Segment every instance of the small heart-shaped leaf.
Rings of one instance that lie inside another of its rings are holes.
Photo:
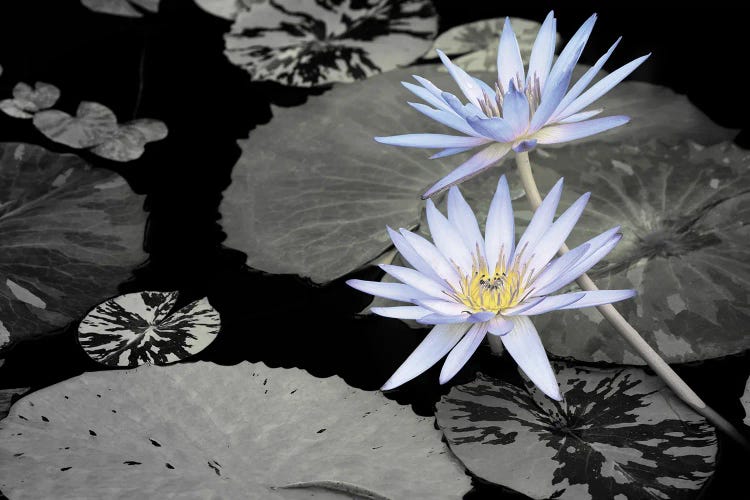
[[[94,102],[80,102],[75,118],[62,111],[56,110],[43,111],[34,115],[33,122],[37,129],[52,141],[60,143],[76,149],[92,147],[102,143],[115,135],[118,130],[117,119],[113,112],[105,106]]]

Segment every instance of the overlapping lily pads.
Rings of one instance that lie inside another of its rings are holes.
[[[214,341],[221,327],[220,315],[205,298],[195,301],[176,311],[172,312],[178,296],[177,292],[142,291],[119,296],[99,304],[81,321],[78,330],[78,339],[85,352],[95,361],[109,366],[133,367],[146,363],[163,365],[180,361],[201,351]]]
[[[276,0],[257,3],[249,10],[239,10],[231,30],[225,37],[227,56],[232,63],[247,70],[254,80],[268,80],[291,86],[308,87],[335,82],[348,82],[361,79],[411,63],[428,51],[437,29],[437,19],[430,0],[323,0],[312,2],[297,0]]]
[[[559,403],[549,399],[527,380],[523,388],[482,375],[470,383],[455,387],[437,405],[437,420],[453,452],[473,474],[484,480],[511,488],[535,499],[665,498],[676,499],[696,498],[702,487],[713,474],[716,462],[717,440],[712,426],[682,403],[660,379],[647,375],[640,369],[596,369],[553,363],[565,400]]]
[[[118,285],[129,277],[133,267],[145,260],[142,243],[146,216],[142,209],[143,197],[135,194],[122,177],[106,170],[92,168],[76,156],[53,153],[37,146],[17,143],[2,143],[0,147],[0,291],[0,332],[7,332],[8,341],[0,350],[17,341],[48,333],[78,318],[103,298],[115,294]]]
[[[88,373],[28,395],[13,406],[8,417],[0,423],[0,489],[12,498],[98,499],[111,497],[113,491],[123,498],[251,498],[255,499],[334,498],[461,499],[471,486],[469,479],[443,443],[432,418],[416,417],[410,408],[388,400],[380,393],[351,388],[338,378],[317,379],[298,369],[273,369],[260,364],[243,363],[232,368],[197,362],[166,367],[148,366],[135,370]]]
[[[36,82],[34,88],[24,82],[20,82],[13,88],[13,98],[0,100],[0,110],[13,117],[17,118],[28,119],[32,118],[34,113],[51,107],[56,103],[60,96],[60,90],[53,85],[42,82]]]
[[[227,244],[246,252],[248,265],[268,272],[293,273],[312,278],[315,282],[327,282],[367,264],[390,246],[385,227],[416,227],[423,204],[418,194],[461,162],[461,156],[428,161],[429,152],[381,145],[372,140],[374,136],[419,132],[451,133],[405,104],[407,100],[418,100],[400,85],[400,81],[411,81],[411,74],[417,72],[448,91],[456,91],[448,75],[437,71],[437,66],[420,66],[418,70],[396,70],[359,82],[335,88],[320,97],[311,97],[305,107],[286,109],[274,108],[274,120],[253,131],[248,140],[239,142],[244,153],[233,171],[233,182],[226,192],[222,205],[223,225],[228,235]],[[611,114],[624,113],[635,117],[633,122],[615,132],[601,135],[598,149],[609,157],[608,147],[624,141],[638,143],[656,134],[671,144],[692,137],[714,142],[731,138],[734,133],[712,123],[684,97],[665,88],[639,82],[623,82],[601,101]],[[484,179],[494,188],[498,176],[505,168],[491,170],[474,182]],[[495,75],[477,74],[491,82]]]
[[[93,11],[100,13],[135,18],[143,16],[143,11],[154,13],[158,11],[159,5],[161,0],[81,0],[82,5]]]

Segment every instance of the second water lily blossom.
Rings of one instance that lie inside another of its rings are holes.
[[[409,103],[416,109],[430,118],[459,132],[464,135],[420,133],[375,138],[378,142],[398,146],[442,149],[432,159],[465,152],[479,146],[483,148],[425,192],[422,198],[427,198],[492,166],[510,151],[525,152],[540,144],[561,143],[593,135],[627,123],[630,118],[620,115],[594,119],[603,109],[585,109],[609,91],[639,66],[649,55],[642,56],[619,68],[589,87],[618,44],[620,39],[570,88],[573,71],[594,26],[596,15],[591,16],[574,35],[553,64],[556,35],[556,19],[551,11],[545,20],[533,45],[527,72],[522,59],[517,40],[508,18],[500,38],[497,63],[498,73],[496,83],[490,85],[469,75],[439,50],[439,56],[468,102],[464,104],[454,95],[443,91],[428,80],[414,76],[420,85],[404,82],[405,87],[428,104]]]
[[[358,280],[347,281],[350,286],[372,295],[410,303],[404,306],[373,308],[373,312],[382,316],[414,320],[434,327],[424,340],[383,386],[383,390],[395,388],[421,374],[448,354],[440,375],[440,383],[446,383],[465,365],[487,334],[498,336],[509,353],[528,377],[549,397],[561,401],[558,385],[539,336],[529,317],[555,310],[587,307],[610,303],[633,297],[634,290],[601,290],[550,295],[582,275],[610,252],[621,239],[618,226],[606,231],[560,257],[554,257],[576,224],[589,198],[589,193],[582,196],[554,221],[563,186],[561,178],[544,200],[519,241],[515,241],[514,218],[507,180],[502,176],[489,209],[485,231],[482,235],[475,215],[456,186],[448,194],[448,217],[444,216],[429,199],[426,206],[429,229],[434,243],[405,229],[398,231],[388,229],[391,238],[400,255],[414,268],[386,265],[380,267],[402,283],[387,283]]]

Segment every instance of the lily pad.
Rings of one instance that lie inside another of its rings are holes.
[[[741,401],[743,407],[745,411],[745,417],[743,421],[746,425],[750,426],[750,378],[748,378],[743,395]]]
[[[716,464],[717,438],[711,425],[681,402],[659,378],[647,375],[640,369],[596,369],[553,363],[565,400],[559,403],[546,397],[527,379],[523,388],[482,375],[473,382],[455,387],[437,405],[437,420],[453,452],[473,474],[484,480],[511,488],[535,499],[665,498],[674,500],[696,498],[701,488],[712,475]]]
[[[429,54],[434,56],[436,50],[441,50],[450,56],[479,51],[494,50],[496,59],[498,43],[505,23],[505,17],[485,19],[453,27],[436,38]],[[541,24],[537,22],[520,18],[511,17],[510,21],[517,39],[520,52],[524,61],[528,61]],[[562,39],[558,33],[555,42],[559,45]]]
[[[137,18],[143,16],[142,12],[143,10],[154,13],[158,11],[160,0],[81,0],[82,5],[95,12],[120,16]]]
[[[20,388],[0,389],[0,421],[7,416],[14,398],[23,394],[30,389],[26,387],[24,388]],[[2,366],[2,360],[0,360],[0,366]]]
[[[91,149],[94,154],[114,161],[125,162],[139,158],[145,152],[145,145],[149,142],[161,140],[167,136],[167,127],[162,121],[148,119],[139,119],[119,126],[113,136]]]
[[[402,133],[423,132],[451,133],[405,104],[406,100],[419,100],[401,86],[400,81],[410,81],[414,69],[391,71],[360,82],[337,87],[321,96],[311,97],[303,108],[273,108],[274,118],[269,124],[255,129],[247,140],[239,141],[244,153],[232,173],[232,183],[225,193],[221,208],[224,228],[228,235],[227,244],[247,253],[248,266],[272,273],[293,273],[308,277],[317,282],[327,282],[368,264],[391,245],[384,226],[413,228],[418,225],[423,203],[418,196],[427,188],[462,162],[457,156],[428,161],[426,152],[377,144],[372,137]],[[602,98],[602,104],[612,114],[625,113],[636,117],[616,134],[598,136],[609,143],[645,140],[657,132],[668,142],[684,141],[684,137],[704,137],[711,141],[727,140],[733,136],[733,132],[715,125],[683,97],[666,88],[639,82],[624,82]],[[442,88],[455,91],[451,77],[437,71],[437,66],[420,66],[418,73]],[[505,168],[488,170],[483,179],[491,179],[492,189]],[[488,81],[495,77],[479,74]]]
[[[195,0],[195,3],[203,10],[215,16],[230,20],[235,19],[240,12],[250,9],[253,4],[265,2],[267,0]]]
[[[75,118],[61,110],[48,110],[40,112],[34,115],[33,122],[36,128],[52,141],[60,143],[76,149],[93,147],[106,141],[114,136],[118,130],[116,117],[110,109],[103,105],[93,102],[81,102]]]
[[[386,399],[381,393],[350,388],[339,378],[317,379],[298,369],[276,369],[248,363],[227,367],[201,362],[168,367],[146,366],[135,370],[88,373],[36,392],[17,402],[0,426],[0,487],[10,498],[109,499],[115,490],[121,498],[226,498],[279,499],[301,498],[301,493],[323,492],[315,498],[430,499],[459,499],[471,488],[469,479],[442,442],[433,419],[415,416],[410,408]]]
[[[333,82],[351,82],[413,62],[428,51],[437,30],[437,18],[430,0],[329,0],[314,2],[298,0],[276,0],[258,3],[249,10],[239,12],[230,33],[225,36],[226,54],[232,63],[247,70],[254,80],[268,80],[291,86],[308,87],[322,85]]]
[[[9,340],[0,350],[17,341],[48,333],[77,319],[103,298],[115,294],[118,285],[130,276],[131,269],[145,259],[146,255],[141,249],[146,216],[142,209],[143,197],[134,193],[123,178],[110,171],[92,168],[77,156],[52,153],[38,146],[16,143],[1,143],[0,148],[0,281],[0,339],[4,330]]]
[[[29,119],[33,117],[33,113],[52,107],[56,103],[60,96],[60,90],[53,85],[42,82],[36,82],[34,88],[23,82],[19,82],[13,89],[13,98],[0,101],[0,110],[11,116],[16,118]]]
[[[195,301],[172,313],[177,297],[177,292],[144,291],[122,295],[99,304],[81,321],[78,330],[78,339],[85,352],[95,361],[109,366],[124,367],[133,367],[148,363],[163,365],[175,363],[200,352],[215,340],[221,325],[220,315],[205,298]]]

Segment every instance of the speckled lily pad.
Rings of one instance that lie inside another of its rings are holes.
[[[288,500],[313,497],[327,500],[348,498],[437,500],[461,498],[470,488],[470,480],[444,444],[432,418],[417,417],[408,406],[401,406],[379,394],[349,387],[339,378],[317,379],[298,369],[275,369],[248,363],[227,367],[202,362],[168,367],[148,366],[136,369],[88,373],[33,393],[16,403],[0,426],[0,489],[11,498],[100,499],[115,496],[122,498],[200,498]]]
[[[244,153],[232,173],[232,183],[225,193],[221,208],[224,228],[228,235],[227,244],[248,253],[248,266],[274,273],[293,273],[312,278],[315,282],[327,282],[368,264],[391,245],[384,226],[413,228],[417,225],[423,204],[418,195],[464,160],[459,156],[429,161],[427,151],[385,146],[374,141],[374,136],[419,132],[451,133],[407,105],[406,101],[418,99],[401,86],[400,81],[410,81],[414,69],[392,71],[363,81],[337,87],[321,96],[311,97],[303,108],[273,108],[274,118],[269,124],[255,129],[247,140],[239,141]],[[620,142],[644,140],[656,134],[671,142],[684,141],[684,137],[702,137],[710,141],[726,140],[735,134],[712,123],[683,97],[665,88],[638,82],[624,82],[601,99],[610,114],[631,114],[635,120],[618,131],[597,136],[607,144],[602,150]],[[446,90],[457,91],[448,75],[438,72],[437,66],[420,66],[418,73]],[[505,160],[502,168],[489,170],[483,177],[494,187],[501,172],[506,172],[513,160]],[[488,81],[496,76],[479,74]]]
[[[53,85],[42,82],[36,82],[34,88],[23,82],[19,82],[13,89],[13,98],[0,101],[0,110],[13,117],[17,118],[28,119],[32,118],[34,113],[51,107],[56,103],[60,96],[60,90]]]
[[[143,154],[147,143],[160,140],[166,137],[168,132],[165,124],[161,121],[150,119],[138,119],[119,126],[113,136],[91,149],[94,154],[114,161],[125,162],[135,160]]]
[[[553,363],[565,400],[559,403],[547,398],[528,380],[522,388],[482,375],[473,382],[455,387],[437,405],[437,421],[454,453],[472,473],[484,480],[510,488],[536,499],[623,499],[650,498],[689,499],[697,497],[702,487],[713,474],[716,462],[717,440],[713,427],[682,403],[660,379],[647,375],[640,369],[596,369]]]
[[[160,0],[81,0],[82,5],[95,12],[126,17],[143,17],[142,11],[151,12],[157,12],[159,7]]]
[[[205,298],[195,301],[176,311],[172,312],[177,298],[177,292],[144,291],[122,295],[99,304],[81,321],[78,330],[78,339],[85,352],[95,361],[109,366],[133,367],[147,363],[162,365],[178,362],[200,352],[215,340],[221,326],[220,315]]]
[[[36,128],[52,141],[60,143],[76,149],[93,147],[104,142],[114,136],[118,129],[116,116],[110,109],[103,105],[93,102],[80,102],[75,118],[61,110],[47,110],[34,114],[33,121]]]

